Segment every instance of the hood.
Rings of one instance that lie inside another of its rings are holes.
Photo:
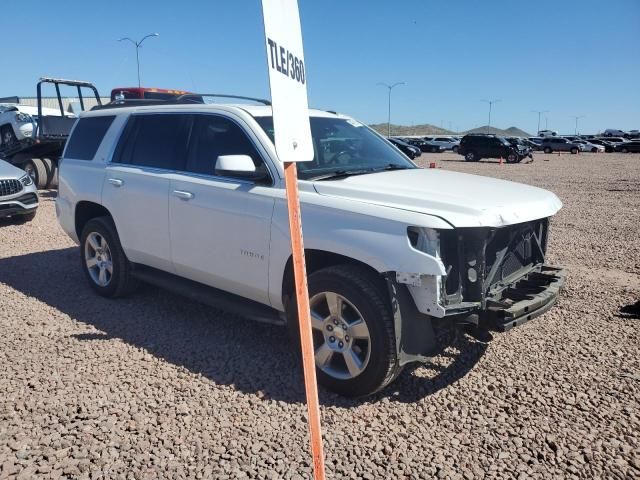
[[[19,179],[25,175],[24,171],[12,165],[5,161],[0,160],[0,179]]]
[[[335,196],[376,205],[391,207],[440,217],[455,227],[496,227],[525,222],[554,215],[563,205],[556,195],[546,190],[522,184],[491,178],[437,169],[411,169],[405,170],[389,171],[349,177],[339,180],[313,181],[315,190],[322,195]]]

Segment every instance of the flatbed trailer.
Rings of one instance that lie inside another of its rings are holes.
[[[102,105],[101,99],[95,86],[90,82],[42,77],[37,84],[37,99],[38,117],[34,133],[31,138],[23,139],[9,145],[0,147],[0,158],[25,170],[33,179],[39,189],[56,187],[58,163],[62,155],[67,140],[77,118],[65,115],[64,107],[60,89],[60,85],[75,87],[81,111],[85,110],[85,96],[83,96],[83,89],[89,89],[95,98],[98,105]],[[54,84],[60,111],[60,115],[43,115],[42,94],[43,84]]]

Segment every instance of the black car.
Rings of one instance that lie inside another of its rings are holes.
[[[624,142],[616,144],[614,148],[616,152],[629,153],[631,152],[636,153],[640,153],[640,141],[634,141],[636,140],[632,141]]]
[[[606,153],[610,153],[615,151],[614,145],[612,143],[605,140],[602,140],[594,138],[590,138],[588,141],[593,144],[602,146],[606,149],[605,150]]]
[[[483,158],[504,158],[509,163],[517,163],[528,157],[533,158],[531,152],[531,148],[518,144],[513,145],[503,137],[487,134],[470,134],[463,137],[458,150],[458,154],[463,155],[466,161],[478,161]]]
[[[422,152],[421,149],[408,143],[403,140],[391,137],[387,139],[412,160],[420,156]]]
[[[421,152],[440,153],[443,151],[442,147],[438,145],[422,139],[420,138],[404,138],[403,140],[412,145],[419,148]]]

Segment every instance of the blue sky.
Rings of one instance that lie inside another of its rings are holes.
[[[407,82],[393,91],[392,122],[406,124],[430,123],[463,130],[487,124],[488,106],[480,100],[498,98],[491,124],[504,128],[515,125],[533,133],[537,126],[537,115],[530,110],[548,110],[548,126],[565,134],[574,132],[574,115],[580,115],[579,130],[586,133],[607,128],[640,129],[640,0],[487,1],[456,0],[299,0],[304,41],[310,104],[315,107],[341,111],[369,123],[387,121],[386,90],[375,83]],[[4,2],[2,9],[3,66],[0,72],[0,95],[35,95],[35,82],[43,75],[90,80],[106,95],[112,87],[136,85],[135,50],[131,44],[116,42],[121,36],[141,37],[150,32],[159,32],[161,37],[148,39],[141,50],[142,83],[148,86],[268,97],[267,73],[259,0],[196,0],[188,2],[128,1],[91,2],[70,0],[65,2]]]

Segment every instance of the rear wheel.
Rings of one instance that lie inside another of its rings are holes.
[[[465,160],[470,162],[474,162],[479,160],[475,152],[471,151],[470,151],[465,154]]]
[[[459,146],[458,148],[458,146],[454,146],[452,149],[453,154],[454,153],[457,153],[458,151]]]
[[[396,353],[393,319],[382,283],[370,272],[362,267],[351,265],[338,265],[317,271],[309,276],[309,294],[317,376],[320,384],[326,388],[342,395],[353,397],[369,395],[385,387],[395,379],[402,369],[399,365]],[[288,308],[289,325],[299,346],[299,339],[295,299]]]
[[[89,220],[83,229],[80,241],[80,251],[82,268],[91,286],[99,295],[112,298],[122,296],[132,292],[138,284],[131,274],[131,266],[121,246],[115,225],[110,217],[99,217]]]
[[[57,188],[58,184],[58,171],[56,163],[52,160],[48,158],[43,158],[42,160],[44,164],[47,171],[47,182],[45,188]]]
[[[552,153],[552,149],[549,147],[545,147],[544,149],[544,153],[548,154]]]
[[[630,151],[625,147],[624,146],[621,150],[622,153],[627,153]]]

